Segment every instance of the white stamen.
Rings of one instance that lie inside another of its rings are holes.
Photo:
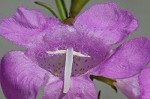
[[[48,55],[61,54],[66,54],[66,50],[59,50],[55,51],[46,51],[46,53],[50,54]],[[90,57],[90,56],[82,54],[83,53],[73,51],[73,54],[77,56],[84,57]]]
[[[69,91],[71,78],[72,69],[73,59],[73,48],[69,48],[68,50],[67,48],[66,57],[65,67],[64,80],[64,86],[63,93],[67,93]]]

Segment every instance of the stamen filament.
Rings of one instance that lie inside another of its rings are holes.
[[[73,59],[73,48],[69,48],[68,50],[67,48],[66,56],[65,67],[64,80],[64,86],[63,93],[67,93],[69,91],[71,78],[72,69]]]

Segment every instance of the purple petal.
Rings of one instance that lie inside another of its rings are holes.
[[[53,26],[59,22],[55,19],[49,18],[44,16],[41,12],[34,10],[28,10],[24,8],[18,8],[15,14],[15,15],[10,18],[4,20],[0,25],[0,35],[4,36],[7,39],[13,42],[13,43],[27,47],[29,47],[36,43],[38,43],[36,39],[42,39],[38,36],[41,36],[48,30]]]
[[[140,37],[142,38],[138,38],[130,40],[119,47],[118,48],[114,54],[99,67],[98,71],[98,75],[104,76],[110,78],[115,78],[113,79],[128,77],[132,76],[138,73],[143,69],[146,68],[146,67],[150,60],[150,40],[148,38]]]
[[[146,69],[144,70],[143,70],[139,76],[139,80],[141,95],[141,99],[149,99],[150,97],[150,69]]]
[[[107,3],[105,4],[97,4],[93,6],[88,10],[81,14],[77,17],[74,24],[75,28],[79,30],[80,31],[84,31],[85,33],[87,29],[90,35],[91,30],[93,33],[93,35],[96,35],[107,44],[109,45],[114,44],[124,39],[127,35],[135,30],[138,26],[137,21],[132,14],[124,10],[119,9],[117,5],[114,3]]]
[[[140,90],[138,80],[138,75],[128,78],[124,79],[118,79],[116,85],[118,89],[130,99],[141,99],[140,96]]]
[[[36,99],[37,92],[39,88],[45,80],[45,75],[47,72],[39,67],[26,56],[25,56],[23,52],[19,51],[12,51],[14,52],[10,52],[4,56],[1,62],[0,75],[1,81],[1,85],[4,93],[7,99]]]
[[[79,77],[78,78],[76,77],[72,78],[71,79],[71,86],[69,92],[67,94],[63,94],[62,92],[63,88],[63,80],[59,80],[52,83],[48,83],[46,86],[43,99],[51,99],[49,98],[56,99],[96,99],[97,97],[97,93],[93,83],[90,81],[83,79]]]
[[[54,28],[48,33],[44,36],[44,40],[49,46],[49,50],[66,50],[68,48],[72,48],[77,52],[79,52],[83,54],[88,55],[94,58],[98,58],[100,61],[103,60],[110,50],[110,46],[109,48],[106,44],[103,43],[101,39],[100,39],[96,36],[95,36],[88,34],[85,32],[79,31],[81,32],[76,31],[76,29],[74,27],[65,25],[59,25],[61,26],[57,26]]]

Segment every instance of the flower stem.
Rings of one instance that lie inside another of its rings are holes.
[[[57,6],[60,17],[60,20],[63,21],[67,18],[67,10],[65,5],[64,0],[55,0],[55,2]]]
[[[100,99],[101,93],[101,91],[99,91],[98,94],[98,98],[96,99]]]

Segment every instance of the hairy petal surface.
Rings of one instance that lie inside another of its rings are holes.
[[[12,51],[14,52],[10,52],[4,56],[1,62],[0,72],[1,84],[3,91],[7,99],[36,99],[37,92],[39,88],[45,80],[45,74],[47,74],[49,73],[39,67],[34,63],[27,57],[24,54],[24,52],[18,51]]]
[[[53,26],[57,24],[58,22],[58,20],[46,17],[40,12],[35,10],[28,10],[24,8],[18,8],[15,14],[15,15],[10,18],[5,19],[0,25],[0,35],[4,36],[5,38],[18,45],[21,45],[25,47],[30,47],[36,44],[37,43],[41,42],[42,37],[45,33],[47,31]]]
[[[71,85],[69,90],[68,93],[64,94],[62,93],[63,87],[63,80],[61,80],[61,79],[54,82],[47,83],[46,87],[45,88],[43,99],[51,99],[49,98],[56,99],[96,99],[97,97],[97,93],[93,83],[91,81],[83,79],[84,78],[78,77],[72,77],[71,80]]]
[[[85,33],[86,29],[89,35],[91,31],[93,36],[97,36],[107,44],[110,45],[117,43],[124,39],[127,35],[134,31],[138,26],[137,21],[132,14],[127,11],[120,9],[119,8],[115,3],[107,3],[103,4],[97,4],[93,6],[88,10],[78,16],[75,21],[74,26],[78,31],[84,31]],[[95,33],[92,33],[93,31]]]
[[[141,99],[140,96],[140,91],[139,82],[138,75],[128,78],[124,79],[119,79],[115,80],[118,82],[115,84],[120,91],[128,97],[128,99]]]
[[[141,94],[141,99],[149,99],[150,97],[150,67],[149,69],[145,69],[140,73],[139,78],[139,82]]]
[[[109,78],[113,78],[113,79],[129,77],[134,75],[138,73],[143,69],[146,68],[146,67],[150,60],[150,40],[147,38],[141,37],[139,38],[133,39],[126,42],[116,49],[115,53],[99,67],[98,71],[98,75],[104,76]]]

